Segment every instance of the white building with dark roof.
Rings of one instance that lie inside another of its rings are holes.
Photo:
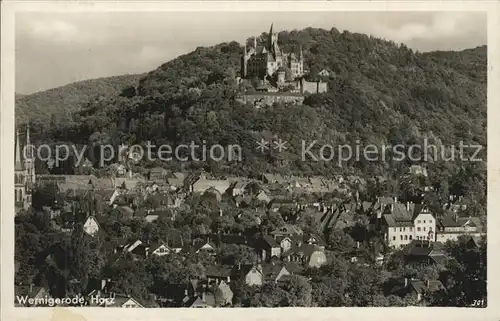
[[[414,240],[422,240],[435,241],[436,225],[436,220],[433,214],[425,207],[419,204],[408,203],[404,204],[396,201],[391,201],[390,204],[385,205],[381,202],[379,215],[381,222],[380,226],[387,244],[392,247],[398,248],[408,244]]]

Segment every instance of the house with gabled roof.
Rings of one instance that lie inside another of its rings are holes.
[[[291,262],[284,263],[280,262],[276,263],[272,263],[263,265],[263,270],[264,276],[266,281],[271,282],[277,283],[281,281],[285,276],[300,275],[305,270],[300,266],[295,263]]]
[[[234,296],[233,292],[230,287],[226,282],[222,281],[218,284],[219,285],[214,286],[213,291],[215,299],[215,305],[218,306],[228,306],[232,304],[233,294]]]
[[[85,221],[83,225],[83,228],[84,232],[91,236],[96,236],[100,229],[100,226],[95,216],[89,216]]]
[[[245,192],[246,187],[249,183],[249,181],[248,180],[240,179],[234,182],[231,187],[231,195],[234,197],[238,195],[243,195]]]
[[[424,240],[435,241],[436,221],[433,214],[424,206],[420,204],[415,204],[408,202],[405,204],[396,201],[386,205],[380,204],[379,215],[381,218],[380,227],[386,241],[389,246],[398,248],[410,243],[413,240]]]
[[[209,179],[203,174],[190,185],[190,191],[193,192],[204,193],[207,189],[213,188],[217,190],[221,195],[225,194],[228,189],[230,188],[231,184],[230,180],[224,179]]]
[[[201,295],[195,296],[190,299],[185,303],[185,307],[190,308],[212,308],[216,305],[215,298],[214,294],[208,291],[203,291]]]
[[[416,266],[439,265],[443,266],[447,263],[448,258],[441,246],[440,243],[435,243],[428,241],[414,240],[404,248],[404,260],[406,265]]]
[[[171,251],[165,243],[156,243],[150,245],[150,251],[151,255],[160,256],[162,256],[167,255],[171,253]]]
[[[207,278],[207,283],[209,286],[213,285],[217,285],[222,281],[227,282],[225,283],[230,283],[233,275],[233,267],[228,265],[208,265],[210,266],[206,266],[205,272],[206,280]]]
[[[324,240],[321,236],[315,233],[313,234],[304,235],[304,242],[307,244],[315,245],[316,246],[323,250],[325,249],[326,242]]]
[[[262,180],[264,183],[271,184],[284,184],[286,181],[284,177],[280,174],[279,173],[273,174],[269,173],[266,173],[262,174]]]
[[[263,237],[259,239],[256,243],[256,249],[260,252],[260,256],[263,261],[267,261],[273,259],[271,258],[275,258],[277,259],[280,257],[281,253],[281,249],[280,245],[272,236],[268,235],[264,235]]]
[[[281,254],[282,261],[291,262],[295,262],[301,264],[306,267],[311,268],[318,268],[326,264],[327,264],[327,259],[325,254],[323,250],[316,246],[311,244],[302,244],[301,246],[297,246],[293,247]]]
[[[178,190],[184,188],[185,178],[186,180],[187,175],[186,173],[178,172],[173,172],[171,176],[167,178],[167,182],[172,190]]]
[[[261,286],[264,281],[264,276],[261,264],[239,264],[233,268],[232,274],[234,279],[239,279],[244,280],[245,284],[249,286]]]
[[[480,219],[476,217],[462,216],[455,212],[449,210],[446,211],[444,216],[439,219],[437,224],[436,241],[444,243],[449,240],[452,241],[457,241],[459,237],[465,235],[475,237],[480,237],[485,234],[482,230],[482,225]]]
[[[425,294],[432,293],[441,290],[447,291],[442,282],[438,280],[422,280],[403,278],[393,280],[393,284],[388,294],[397,295],[401,297],[412,296],[416,299],[417,302],[421,302],[424,298]]]
[[[278,237],[292,236],[297,235],[303,235],[303,231],[298,226],[289,224],[286,224],[276,229],[270,233],[275,239]]]
[[[271,201],[272,200],[267,191],[262,190],[254,197],[258,200],[267,204],[269,204]]]

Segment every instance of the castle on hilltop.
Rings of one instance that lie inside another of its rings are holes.
[[[273,31],[273,23],[271,25],[268,38],[264,45],[258,46],[256,37],[254,37],[254,46],[248,49],[245,42],[244,51],[241,58],[241,67],[240,76],[237,80],[239,84],[243,84],[247,88],[252,88],[251,90],[245,89],[245,92],[238,96],[237,100],[243,103],[251,103],[258,107],[264,105],[269,105],[275,102],[300,103],[304,102],[304,94],[308,93],[311,94],[323,93],[328,91],[327,83],[320,80],[311,82],[304,79],[307,74],[304,65],[304,58],[302,47],[298,47],[298,52],[284,52],[280,47],[278,43],[278,34]]]
[[[15,171],[14,175],[15,203],[15,209],[16,213],[23,210],[26,211],[32,206],[32,190],[35,183],[35,164],[34,151],[30,142],[29,124],[26,129],[25,145],[24,152],[20,142],[20,134],[16,129],[15,154]]]
[[[267,76],[271,77],[275,76],[284,82],[287,68],[289,70],[288,77],[288,81],[304,75],[304,59],[301,47],[298,54],[292,52],[288,53],[283,52],[279,46],[278,41],[278,34],[273,31],[273,24],[270,25],[269,37],[265,45],[261,46],[257,46],[257,38],[254,36],[254,46],[247,50],[246,43],[242,59],[241,72],[242,78],[249,78],[256,77],[261,79]]]

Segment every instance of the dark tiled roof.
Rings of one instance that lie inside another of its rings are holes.
[[[207,266],[206,269],[205,273],[208,278],[208,276],[217,277],[226,277],[231,276],[233,268],[232,266],[226,265],[214,265],[210,266]]]
[[[302,244],[301,246],[297,247],[293,247],[280,255],[284,257],[294,254],[301,255],[299,256],[309,257],[316,251],[322,251],[317,246],[310,244]]]
[[[272,247],[279,247],[279,245],[274,238],[269,235],[265,235],[263,238],[264,241]]]
[[[418,293],[429,292],[433,292],[437,291],[441,289],[445,289],[445,288],[441,281],[437,280],[422,281],[418,280],[412,280],[414,281],[410,281],[410,283],[414,290]]]

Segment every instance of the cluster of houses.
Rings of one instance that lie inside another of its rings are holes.
[[[361,224],[369,231],[379,235],[390,249],[403,249],[405,264],[443,264],[447,258],[439,244],[468,234],[474,243],[484,234],[478,218],[461,216],[462,199],[451,197],[443,215],[436,217],[426,206],[400,201],[396,198],[379,197],[373,202],[361,201],[356,193],[352,193],[350,186],[367,183],[364,179],[356,176],[330,178],[285,176],[278,174],[264,174],[258,179],[239,177],[212,177],[205,173],[170,172],[162,168],[151,168],[146,175],[132,174],[118,166],[113,177],[99,178],[93,175],[37,175],[37,184],[51,184],[56,187],[56,206],[44,208],[54,219],[72,211],[72,197],[91,194],[100,207],[113,208],[119,215],[119,220],[135,219],[139,218],[153,224],[161,216],[175,221],[175,213],[182,207],[187,196],[193,193],[204,194],[210,192],[221,205],[220,215],[231,215],[235,208],[256,202],[265,210],[258,213],[280,213],[285,223],[268,234],[253,238],[241,235],[216,234],[208,235],[206,239],[185,242],[177,231],[173,230],[169,239],[153,243],[140,239],[124,240],[112,250],[116,257],[127,253],[137,260],[176,253],[184,256],[195,255],[203,252],[214,256],[220,244],[243,244],[253,249],[258,259],[253,264],[221,265],[206,266],[203,278],[194,279],[186,284],[171,284],[154,295],[154,302],[160,307],[201,307],[230,306],[233,298],[232,282],[238,281],[250,286],[260,286],[267,282],[283,283],[293,275],[300,275],[309,269],[318,268],[328,263],[326,252],[328,247],[324,239],[325,231],[340,229]],[[113,280],[107,279],[91,282],[87,295],[98,295],[116,299],[100,302],[100,306],[140,307],[144,305],[134,298],[108,291]],[[385,263],[382,249],[370,258],[359,241],[348,255],[351,262],[365,265]],[[425,289],[440,287],[437,280],[404,280],[394,285],[394,293],[413,291],[420,293]],[[82,228],[88,234],[96,238],[102,233],[97,217],[90,211]],[[305,233],[297,224],[302,215],[311,215],[316,222],[317,231]],[[38,287],[19,286],[15,289],[34,297],[42,295]],[[73,227],[71,220],[55,226],[63,231],[71,231]],[[257,225],[264,219],[257,217]],[[302,195],[316,195],[311,198]]]

